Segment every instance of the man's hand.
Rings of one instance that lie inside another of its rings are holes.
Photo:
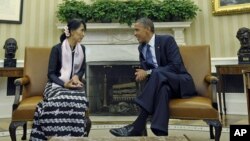
[[[136,77],[136,81],[142,81],[146,79],[147,75],[146,71],[142,69],[136,69],[135,75]]]

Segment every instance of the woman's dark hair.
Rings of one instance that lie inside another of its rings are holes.
[[[82,23],[84,27],[85,32],[86,30],[86,23],[81,19],[72,19],[68,21],[67,26],[70,34],[72,30],[74,30],[78,29],[81,25]],[[60,41],[62,42],[67,38],[65,34],[66,33],[62,33],[60,37]]]

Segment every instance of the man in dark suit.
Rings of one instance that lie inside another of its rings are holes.
[[[148,116],[152,114],[151,123],[151,129],[154,134],[158,136],[164,136],[168,135],[169,107],[169,99],[177,97],[182,98],[188,97],[196,95],[194,83],[191,75],[187,72],[183,63],[182,58],[180,54],[179,49],[173,37],[166,35],[154,35],[154,24],[150,19],[146,18],[141,18],[135,23],[134,28],[134,34],[136,37],[140,44],[138,48],[139,50],[139,56],[142,69],[137,69],[135,73],[137,81],[141,81],[146,80],[145,86],[142,92],[136,99],[136,103],[140,106],[141,110],[140,114],[135,121],[131,124],[121,128],[111,129],[110,131],[113,135],[118,136],[140,136],[145,135],[145,127]]]

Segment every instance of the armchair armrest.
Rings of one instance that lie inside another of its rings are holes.
[[[15,79],[14,83],[16,86],[21,85],[27,85],[30,81],[29,77],[28,76],[24,76],[24,77],[16,79]]]
[[[210,75],[206,75],[205,77],[205,81],[208,83],[213,84],[217,84],[218,80],[218,78],[214,76]]]
[[[205,77],[205,81],[210,84],[211,84],[211,93],[212,91],[211,99],[212,97],[212,102],[215,103],[217,102],[217,88],[216,90],[217,84],[219,80],[217,77],[210,75],[206,75]]]
[[[29,84],[30,80],[28,76],[24,76],[24,77],[16,79],[14,82],[15,86],[16,84],[15,97],[14,102],[12,108],[13,111],[18,107],[20,99],[21,91],[21,87],[22,85],[26,85]]]

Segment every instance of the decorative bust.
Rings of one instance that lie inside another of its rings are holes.
[[[5,42],[3,49],[5,49],[5,56],[4,63],[4,67],[16,67],[16,60],[15,58],[14,60],[16,51],[18,48],[17,43],[15,39],[13,38],[8,38]]]
[[[239,29],[236,36],[240,42],[241,46],[241,48],[250,48],[250,29],[245,27],[243,27]]]
[[[239,40],[241,45],[240,50],[239,48],[237,55],[238,53],[238,63],[241,64],[250,64],[250,29],[245,27],[240,28],[237,32],[237,35],[236,36],[238,40]]]

